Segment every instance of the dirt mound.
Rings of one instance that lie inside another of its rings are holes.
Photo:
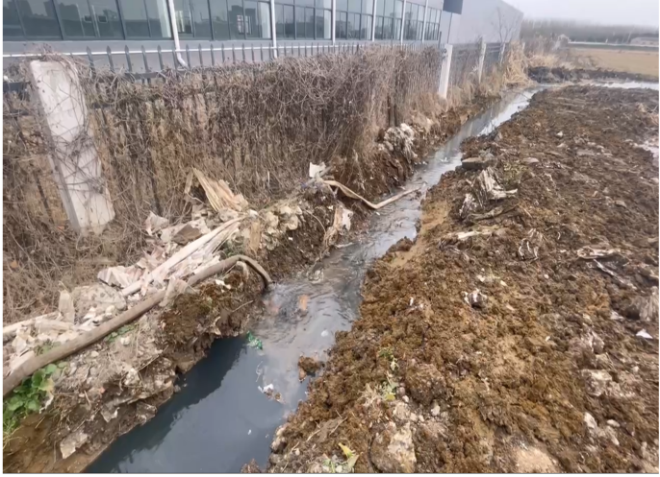
[[[427,197],[418,240],[395,247],[368,272],[360,318],[349,332],[339,333],[323,376],[312,383],[308,400],[278,433],[270,471],[305,471],[353,468],[357,472],[414,470],[440,472],[526,471],[621,472],[658,471],[658,325],[657,306],[658,266],[658,170],[650,152],[635,146],[657,134],[657,105],[657,93],[644,90],[622,90],[588,87],[570,87],[536,94],[530,106],[492,134],[464,143],[465,157],[482,157],[481,166],[448,173]]]
[[[590,69],[578,68],[572,69],[561,67],[551,67],[539,66],[528,68],[528,75],[532,80],[543,83],[577,82],[587,80],[616,80],[629,81],[652,82],[658,82],[658,78],[651,76],[641,74],[601,69]]]

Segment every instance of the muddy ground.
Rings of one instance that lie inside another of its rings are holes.
[[[340,333],[323,372],[310,386],[309,398],[275,436],[269,471],[355,472],[658,472],[658,162],[648,150],[637,146],[654,137],[657,146],[658,96],[656,91],[572,86],[536,94],[529,107],[490,135],[464,143],[465,158],[476,158],[444,178],[428,193],[417,241],[403,240],[372,268],[364,285],[360,317],[349,332]]]
[[[255,272],[246,277],[241,270],[234,270],[225,277],[219,286],[213,279],[199,288],[199,293],[180,295],[171,307],[150,312],[117,336],[111,337],[62,362],[54,376],[55,385],[54,400],[47,410],[27,417],[4,444],[4,470],[8,472],[80,472],[119,436],[148,421],[177,389],[177,376],[187,371],[203,357],[214,339],[245,333],[264,310],[260,297],[264,287]],[[458,109],[438,113],[431,118],[415,116],[410,122],[415,133],[412,156],[406,157],[396,145],[389,151],[385,146],[386,131],[382,131],[373,147],[380,152],[357,166],[339,157],[330,166],[330,175],[372,200],[404,183],[425,151],[454,134],[463,123],[495,101],[497,97],[478,97],[470,104]],[[280,238],[255,252],[246,244],[237,243],[226,254],[243,253],[257,258],[275,281],[291,275],[321,259],[327,251],[326,234],[333,224],[333,210],[341,201],[328,189],[303,185],[290,200],[300,207],[299,226],[294,231],[283,228]],[[352,233],[359,233],[370,211],[361,203],[343,199],[344,204],[354,212]],[[72,454],[63,458],[63,448]]]

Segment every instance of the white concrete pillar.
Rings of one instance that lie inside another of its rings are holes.
[[[34,100],[43,119],[47,142],[50,146],[49,159],[65,210],[73,228],[84,236],[90,233],[100,233],[106,224],[114,218],[114,212],[107,188],[101,165],[94,143],[92,130],[89,124],[84,96],[74,64],[68,60],[54,61],[43,61],[35,60],[30,63],[31,80],[36,94]]]
[[[371,38],[371,42],[375,41],[376,16],[377,4],[378,0],[373,0],[372,11],[372,21]],[[384,1],[386,0],[382,0],[380,1]]]
[[[478,71],[477,70],[478,83],[481,83],[483,72],[484,63],[486,50],[486,43],[482,38],[480,41],[479,50]]]
[[[332,20],[332,28],[331,30],[332,34],[331,38],[333,47],[336,45],[336,0],[331,0],[331,4],[332,14],[331,12]],[[334,53],[336,49],[332,48],[332,52]]]
[[[443,99],[447,99],[448,97],[449,80],[450,76],[451,64],[453,48],[452,44],[445,44],[442,52],[443,56],[442,60],[438,94]]]
[[[278,57],[276,27],[275,4],[275,0],[270,0],[270,18],[271,26],[272,38],[273,58],[277,59]]]
[[[402,9],[401,27],[400,32],[400,44],[403,44],[404,32],[405,25],[406,5],[406,0],[403,0]]]

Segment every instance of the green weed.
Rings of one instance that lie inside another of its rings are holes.
[[[40,410],[45,400],[53,393],[54,385],[51,375],[59,369],[54,363],[47,366],[37,371],[30,377],[24,380],[13,392],[10,397],[3,402],[3,437],[6,442],[23,418],[32,413]]]

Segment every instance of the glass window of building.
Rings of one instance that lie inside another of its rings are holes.
[[[346,39],[371,39],[371,29],[373,0],[337,0],[336,4],[337,14],[337,20],[336,24],[338,28],[335,33],[337,38]]]
[[[222,40],[226,40],[230,39],[229,25],[227,5],[227,0],[211,0],[210,4],[211,14],[211,21],[213,37],[215,39]]]
[[[440,23],[441,13],[439,9],[429,8],[429,14],[428,14],[426,30],[425,35],[425,39],[428,40],[438,41],[440,36]]]
[[[151,38],[156,39],[171,38],[171,31],[167,6],[167,0],[119,0],[120,11],[124,24],[127,38],[132,39],[142,39]]]
[[[408,2],[406,5],[406,10],[404,26],[404,39],[409,40],[421,40],[422,31],[424,15],[424,6]]]
[[[23,29],[20,18],[17,5],[15,0],[3,0],[3,33],[5,38],[22,38],[24,35]]]
[[[64,32],[64,37],[73,39],[82,38],[88,39],[99,38],[123,38],[123,32],[118,7],[116,0],[56,0],[57,11],[60,17]]]
[[[288,38],[292,39],[295,38],[295,30],[294,9],[294,5],[289,5],[275,4],[276,27],[277,37],[280,38]]]
[[[276,1],[275,10],[275,15],[278,37],[296,39],[331,39],[332,16],[331,11],[331,0],[282,0]]]
[[[377,5],[376,32],[376,40],[386,40],[399,39],[400,37],[402,12],[403,8],[403,2],[398,0],[378,0]]]

